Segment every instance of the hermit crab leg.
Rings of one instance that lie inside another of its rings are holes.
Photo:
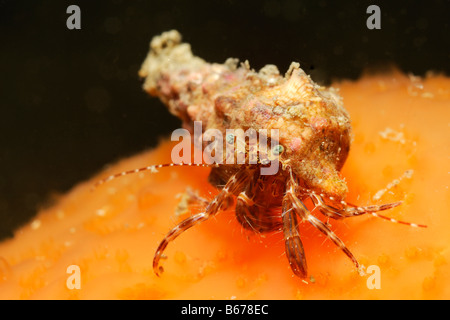
[[[271,209],[259,204],[256,198],[259,194],[258,184],[260,181],[260,175],[259,170],[253,174],[253,178],[249,179],[249,180],[243,191],[240,192],[237,198],[235,209],[236,218],[241,225],[246,229],[252,230],[257,233],[267,232],[275,230],[280,227],[279,221],[275,215],[270,214],[270,210]]]
[[[370,214],[376,217],[391,221],[391,222],[396,223],[407,225],[413,227],[419,227],[426,228],[426,225],[412,223],[391,218],[377,213],[377,212],[390,209],[398,206],[403,202],[397,202],[379,205],[363,206],[358,206],[351,204],[342,201],[343,208],[339,209],[332,206],[326,204],[322,197],[314,194],[310,197],[313,201],[315,206],[319,208],[319,211],[325,215],[334,219],[340,219],[358,216],[365,214]]]
[[[284,239],[285,239],[285,251],[291,268],[294,274],[304,279],[307,275],[307,264],[303,246],[300,236],[298,228],[298,222],[296,213],[292,209],[292,205],[286,195],[283,200],[283,210],[282,214]]]
[[[219,212],[227,203],[229,198],[233,195],[235,191],[243,188],[248,179],[248,172],[244,168],[231,177],[225,186],[213,200],[209,203],[204,212],[196,214],[182,221],[166,235],[157,248],[153,261],[153,270],[158,277],[164,270],[159,264],[159,262],[167,245],[185,231],[199,223],[207,220]]]
[[[242,191],[238,194],[235,210],[236,218],[244,227],[248,229],[252,229],[252,223],[247,218],[249,215],[250,208],[256,205],[254,200],[256,183],[258,182],[258,176],[257,172],[254,172],[246,185]]]
[[[306,220],[325,235],[329,239],[343,251],[352,261],[359,272],[360,266],[357,260],[346,246],[344,242],[332,231],[321,221],[312,215],[300,199],[295,195],[293,185],[294,181],[291,173],[291,178],[292,179],[288,180],[287,186],[286,195],[290,201],[293,209],[299,216],[302,220]]]

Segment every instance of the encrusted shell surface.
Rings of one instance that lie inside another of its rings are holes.
[[[239,65],[236,59],[229,59],[223,64],[209,63],[193,55],[189,44],[181,43],[181,36],[177,31],[173,30],[154,38],[150,45],[150,51],[140,70],[140,76],[145,78],[144,89],[151,94],[158,97],[167,105],[172,113],[182,119],[184,128],[192,129],[193,121],[202,121],[204,131],[210,128],[221,130],[224,134],[226,129],[279,129],[279,143],[285,147],[281,159],[284,165],[288,164],[302,181],[306,187],[339,199],[344,199],[347,192],[346,182],[340,178],[339,172],[347,157],[350,146],[351,129],[350,118],[342,103],[342,99],[335,89],[319,86],[301,69],[298,63],[293,62],[283,77],[275,65],[267,65],[258,72],[251,69],[247,61]]]

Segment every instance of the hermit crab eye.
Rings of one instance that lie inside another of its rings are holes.
[[[226,142],[229,144],[233,144],[234,142],[235,136],[232,134],[227,134],[226,137]]]
[[[281,145],[277,145],[272,148],[272,153],[275,155],[279,155],[283,153],[284,151],[284,147]]]

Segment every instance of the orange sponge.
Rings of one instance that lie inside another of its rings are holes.
[[[187,231],[169,245],[163,264],[165,271],[159,279],[152,271],[153,254],[158,243],[171,228],[189,214],[203,209],[196,205],[183,211],[178,206],[187,187],[198,191],[201,196],[211,199],[218,192],[207,183],[208,169],[185,167],[162,168],[158,173],[145,172],[116,179],[91,190],[96,181],[114,173],[155,164],[170,162],[171,143],[165,141],[156,149],[119,162],[93,178],[76,186],[54,206],[39,212],[30,223],[16,231],[14,238],[0,243],[0,299],[307,299],[450,299],[450,225],[449,160],[450,79],[440,76],[430,76],[423,79],[394,72],[383,76],[367,76],[356,82],[344,82],[335,84],[340,90],[353,122],[354,142],[342,173],[350,187],[349,202],[364,205],[403,200],[403,205],[384,213],[392,218],[428,225],[426,229],[408,227],[366,215],[341,221],[330,220],[333,229],[367,269],[366,276],[360,276],[349,259],[317,230],[302,223],[301,232],[307,256],[310,278],[303,280],[293,276],[285,256],[282,234],[257,235],[244,231],[235,218],[232,210],[221,213],[216,217]]]

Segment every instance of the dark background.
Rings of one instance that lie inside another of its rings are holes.
[[[39,208],[51,204],[54,194],[64,193],[77,183],[88,178],[108,163],[155,146],[161,137],[167,136],[181,125],[158,100],[150,97],[142,91],[137,72],[148,51],[148,44],[153,36],[170,29],[178,29],[197,55],[210,62],[222,62],[229,57],[249,60],[252,67],[258,69],[268,63],[276,64],[284,74],[291,61],[297,61],[316,81],[326,84],[333,80],[346,78],[357,79],[364,70],[380,70],[393,64],[405,72],[423,76],[429,69],[450,75],[450,50],[449,39],[450,1],[342,1],[326,0],[304,1],[285,0],[237,1],[144,1],[120,0],[110,1],[0,0],[0,239],[11,236],[13,230],[31,218]],[[66,8],[74,3],[81,8],[81,30],[67,30],[66,25]],[[381,30],[368,30],[366,9],[373,3],[381,8]]]

